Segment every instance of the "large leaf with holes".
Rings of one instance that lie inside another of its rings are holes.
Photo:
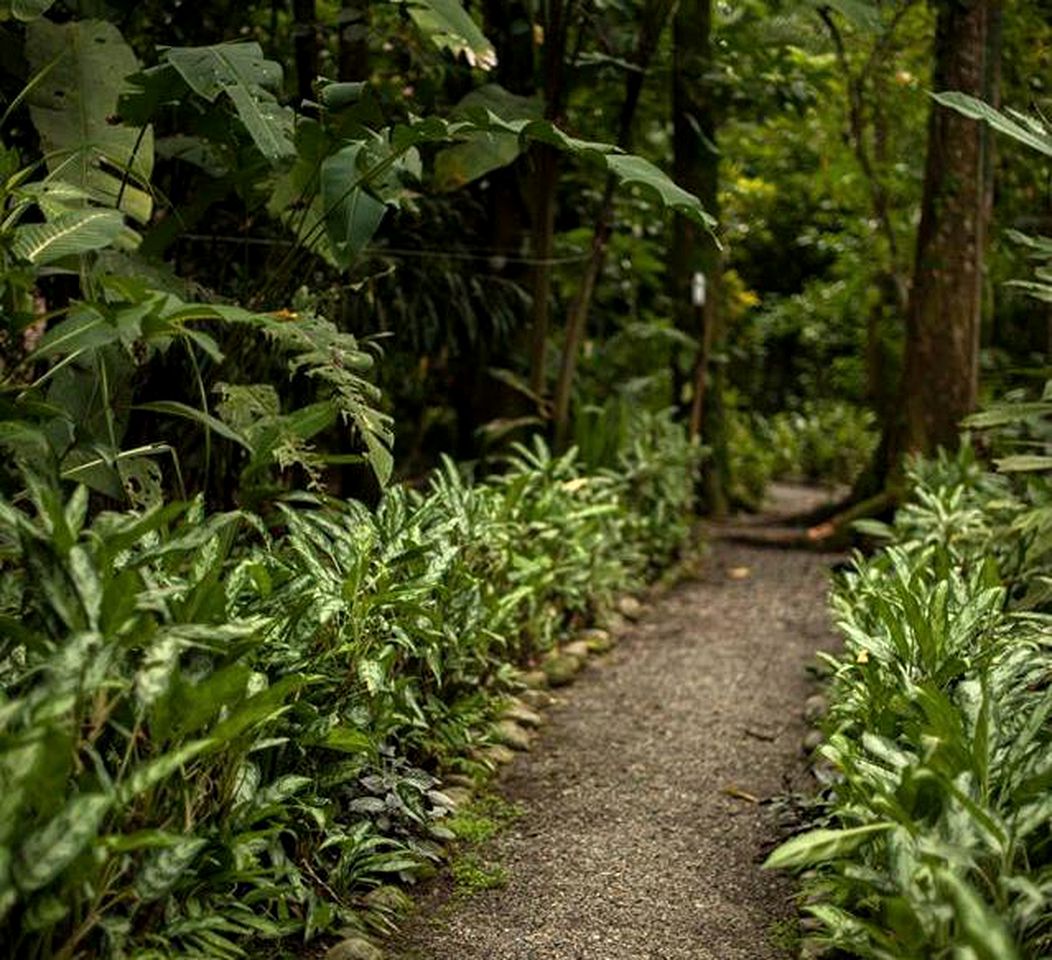
[[[154,151],[152,130],[148,127],[137,129],[114,122],[118,99],[125,87],[125,78],[139,68],[134,54],[115,26],[103,21],[85,20],[59,24],[39,18],[26,26],[26,55],[32,72],[44,71],[27,96],[31,116],[46,152],[49,170],[61,170],[62,179],[85,190],[96,202],[121,209],[143,224],[149,220],[153,204],[147,190],[153,166]]]
[[[15,229],[12,244],[12,252],[19,258],[38,266],[54,262],[65,257],[103,248],[114,242],[123,231],[123,217],[118,211],[92,208],[67,212],[48,222],[22,225]]]

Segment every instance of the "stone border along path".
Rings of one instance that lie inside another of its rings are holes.
[[[640,622],[546,711],[546,725],[533,749],[505,768],[496,784],[502,795],[523,805],[525,814],[478,852],[507,870],[507,886],[459,896],[448,879],[434,884],[384,954],[398,960],[763,960],[791,957],[796,931],[789,879],[760,870],[760,862],[777,839],[777,812],[761,801],[806,783],[801,743],[807,729],[801,713],[812,687],[805,671],[816,650],[836,646],[826,608],[828,570],[836,555],[767,549],[720,540],[717,530],[697,580],[680,585],[646,611]],[[801,491],[785,490],[782,503],[801,506]]]

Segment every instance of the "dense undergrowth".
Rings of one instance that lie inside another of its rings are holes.
[[[818,400],[801,403],[797,409],[781,411],[770,416],[732,406],[728,418],[728,437],[732,495],[743,505],[757,507],[762,503],[766,489],[772,480],[781,479],[829,484],[851,484],[867,465],[877,444],[878,434],[876,417],[866,408],[841,401]]]
[[[287,495],[266,518],[247,512],[208,513],[199,500],[90,516],[87,489],[60,488],[29,474],[24,497],[0,502],[2,563],[0,701],[0,951],[6,957],[240,957],[248,941],[308,938],[331,928],[383,929],[390,899],[370,895],[393,880],[410,880],[442,856],[450,804],[438,788],[445,773],[484,774],[480,751],[501,696],[518,687],[517,669],[578,624],[601,617],[615,593],[638,585],[677,554],[689,534],[695,448],[669,419],[642,417],[616,468],[585,474],[572,452],[555,458],[543,445],[517,451],[501,474],[470,484],[450,461],[434,473],[424,491],[390,488],[376,509],[305,494]]]
[[[826,824],[781,846],[768,865],[806,868],[805,902],[823,930],[814,941],[838,954],[872,958],[1039,958],[1052,953],[1052,648],[1049,581],[1052,546],[1052,489],[1039,475],[1017,483],[981,468],[967,445],[956,457],[917,464],[913,471],[914,493],[890,527],[867,522],[865,532],[888,541],[873,557],[857,560],[833,592],[833,608],[846,644],[842,655],[828,659],[832,672],[821,756],[831,767]]]

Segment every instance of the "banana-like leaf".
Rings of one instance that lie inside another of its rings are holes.
[[[407,5],[411,17],[421,31],[428,35],[434,44],[440,48],[449,50],[454,56],[463,55],[470,65],[489,70],[497,66],[497,55],[495,49],[462,6],[459,0],[408,0]]]
[[[50,170],[61,168],[62,178],[83,189],[98,202],[121,209],[143,224],[149,220],[153,203],[147,189],[152,171],[154,151],[152,130],[148,127],[137,129],[114,122],[119,97],[125,87],[125,78],[139,68],[134,54],[114,25],[103,21],[84,20],[58,24],[39,18],[26,27],[26,55],[33,72],[46,70],[28,96],[31,115],[48,156]]]
[[[16,257],[38,266],[54,262],[65,257],[103,248],[113,243],[122,232],[124,226],[122,214],[115,210],[91,208],[65,213],[53,220],[43,223],[25,224],[16,228],[13,235],[12,250]]]

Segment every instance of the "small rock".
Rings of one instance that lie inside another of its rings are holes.
[[[607,652],[615,645],[611,635],[608,631],[597,628],[591,628],[581,631],[578,635],[578,641],[583,642],[590,653],[599,654]]]
[[[542,689],[547,687],[549,683],[549,679],[547,673],[543,670],[532,670],[523,674],[521,678],[523,683],[525,683],[528,689]]]
[[[583,665],[583,661],[577,657],[564,653],[556,654],[545,660],[543,669],[551,686],[556,687],[570,684]]]
[[[805,754],[810,754],[824,743],[825,738],[823,734],[820,730],[814,729],[807,733],[802,742],[802,748]]]
[[[520,700],[512,700],[502,713],[502,717],[524,727],[535,729],[543,725],[543,718],[528,706]]]
[[[553,695],[545,690],[537,689],[527,689],[521,693],[520,698],[527,706],[536,710],[545,708],[551,706],[555,701]]]
[[[469,775],[461,773],[451,773],[442,775],[442,789],[448,796],[448,791],[447,787],[461,787],[469,789],[473,789],[476,782],[474,778]]]
[[[505,745],[499,744],[494,744],[481,751],[480,756],[483,761],[494,767],[501,765],[506,765],[513,762],[516,755],[514,751]]]
[[[494,737],[498,742],[518,751],[529,751],[531,742],[529,733],[521,726],[512,720],[508,719],[503,719],[494,724],[493,729]]]
[[[360,936],[351,936],[335,945],[325,953],[324,960],[383,960],[383,952],[368,940]]]
[[[608,615],[605,619],[605,627],[613,637],[617,637],[623,634],[630,628],[630,623],[620,614],[615,612]]]
[[[561,646],[561,652],[566,655],[574,656],[583,661],[587,659],[590,651],[590,649],[586,641],[582,640],[577,640]]]
[[[382,885],[372,890],[362,898],[367,907],[388,913],[402,915],[408,913],[413,904],[412,900],[403,890],[391,885]]]
[[[825,697],[821,694],[815,694],[807,698],[804,705],[803,712],[804,719],[810,723],[814,723],[823,717],[828,710],[828,703]]]
[[[461,808],[470,802],[472,798],[472,790],[466,787],[458,786],[452,786],[442,791],[445,796],[451,801],[455,810]]]
[[[630,595],[625,595],[620,598],[617,605],[619,612],[628,619],[634,621],[639,619],[642,615],[644,611],[643,606],[638,599]]]

